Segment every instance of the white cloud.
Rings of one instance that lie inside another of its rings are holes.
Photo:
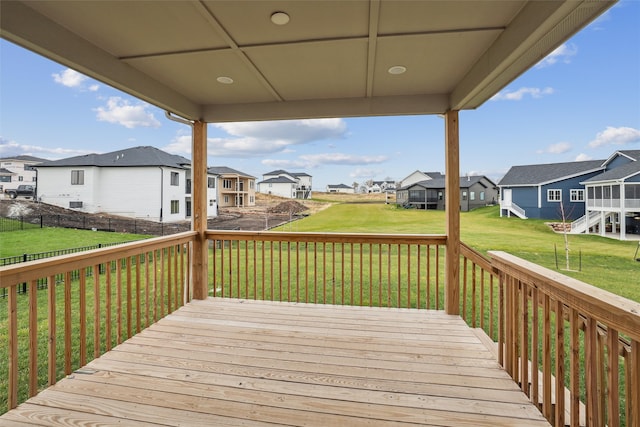
[[[578,50],[576,44],[562,44],[543,59],[534,67],[539,68],[544,68],[555,64],[558,62],[567,63],[567,64],[571,62],[571,58],[577,54]]]
[[[261,163],[268,166],[276,168],[316,168],[325,165],[356,165],[377,164],[388,160],[388,156],[362,156],[340,153],[324,153],[318,154],[301,155],[297,160],[264,159]]]
[[[595,139],[588,143],[589,147],[594,148],[609,145],[622,145],[640,142],[640,130],[629,127],[612,127],[608,126],[604,131],[598,133]]]
[[[67,87],[79,89],[81,90],[96,91],[100,88],[98,84],[85,85],[91,80],[88,77],[74,70],[68,68],[63,71],[59,73],[52,74],[53,79],[57,83]]]
[[[208,143],[209,152],[212,156],[225,157],[261,157],[269,154],[281,152],[291,152],[291,146],[306,144],[322,140],[340,138],[344,137],[347,131],[346,121],[336,118],[318,119],[260,122],[243,122],[214,124],[213,126],[226,132],[232,137],[209,138]]]
[[[147,109],[149,105],[144,103],[140,103],[133,105],[127,100],[117,97],[110,97],[107,101],[106,106],[95,109],[99,121],[105,121],[111,123],[119,124],[127,128],[146,127],[161,127],[160,123]]]
[[[577,157],[576,155],[575,161],[585,161],[592,160],[594,159],[590,156],[586,154],[582,153],[580,153]]]
[[[357,168],[348,175],[352,178],[373,178],[376,176],[380,175],[384,172],[383,171],[379,169],[363,168]]]
[[[0,156],[4,157],[18,155],[29,155],[52,160],[57,159],[90,153],[90,151],[61,148],[41,147],[43,146],[21,144],[15,141],[9,140],[0,136]]]
[[[540,98],[544,96],[554,94],[554,89],[550,87],[542,88],[544,89],[524,87],[512,92],[499,92],[490,99],[493,101],[503,100],[514,101],[519,101],[523,99],[527,95],[528,95],[535,99]]]
[[[567,142],[560,142],[558,143],[552,144],[541,150],[536,151],[539,154],[547,153],[554,154],[562,154],[567,152],[571,150],[572,148],[571,144]]]

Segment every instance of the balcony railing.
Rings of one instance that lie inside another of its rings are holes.
[[[494,349],[498,361],[548,420],[557,425],[637,425],[640,421],[640,305],[507,254],[493,251],[489,260],[462,243],[460,250],[460,314],[472,328],[480,328],[488,346]],[[114,346],[190,300],[189,268],[192,262],[190,247],[197,233],[186,233],[1,268],[1,286],[8,289],[8,297],[0,301],[5,305],[8,358],[3,370],[9,374],[0,391],[11,408]],[[443,309],[445,288],[444,267],[446,236],[209,231],[205,234],[209,244],[207,283],[212,297],[422,309]],[[36,282],[44,278],[48,283],[48,290],[36,292]],[[18,297],[17,287],[26,281],[29,293]],[[79,279],[71,280],[71,271],[80,270]]]

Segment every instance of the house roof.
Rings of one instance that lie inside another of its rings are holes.
[[[330,188],[334,188],[353,189],[353,187],[343,184],[331,185],[331,184],[326,187]]]
[[[4,162],[7,161],[13,161],[32,162],[44,162],[49,160],[47,159],[39,158],[34,156],[26,155],[19,155],[15,156],[12,156],[0,158],[0,161]]]
[[[190,165],[191,161],[181,156],[170,154],[151,146],[141,146],[100,154],[95,153],[67,158],[59,160],[45,162],[37,165],[38,168],[47,167],[76,166],[119,167],[160,166],[164,166],[178,168],[184,168],[185,165]]]
[[[266,183],[279,183],[292,184],[296,184],[296,181],[288,178],[284,176],[280,176],[276,177],[270,178],[269,179],[259,182],[259,184]]]
[[[618,181],[625,180],[633,176],[640,174],[640,161],[633,161],[604,172],[582,182],[583,183],[593,183],[611,181]],[[637,152],[640,154],[640,151]]]
[[[441,114],[449,110],[475,109],[613,5],[616,1],[544,1],[531,0],[454,2],[448,1],[293,1],[269,0],[248,2],[230,1],[43,1],[19,0],[0,2],[0,35],[8,40],[181,117],[209,122],[421,114]],[[270,18],[277,10],[290,19],[286,25],[275,25]]]
[[[589,161],[544,164],[513,166],[501,180],[498,185],[501,186],[515,186],[538,185],[546,183],[555,182],[574,177],[602,170],[604,160],[593,160]]]
[[[415,186],[419,186],[428,189],[444,189],[446,185],[446,179],[443,174],[443,176],[439,178],[434,178],[427,180],[420,181],[409,185],[402,188],[399,190],[406,190],[410,188]],[[479,182],[483,180],[483,179],[487,181],[493,186],[495,186],[495,184],[485,176],[481,175],[475,176],[464,176],[460,177],[460,188],[468,188]]]
[[[256,178],[251,175],[245,173],[225,166],[214,166],[208,168],[208,172],[212,174],[219,175],[236,175],[244,177],[254,178]]]

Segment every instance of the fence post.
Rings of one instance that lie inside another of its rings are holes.
[[[23,230],[24,228],[24,218],[21,214],[20,219],[20,229]]]
[[[43,228],[43,215],[40,215],[40,228]]]
[[[26,294],[27,292],[27,283],[25,282],[22,283],[23,293]],[[28,256],[28,254],[24,253],[23,256],[23,262],[27,262]]]

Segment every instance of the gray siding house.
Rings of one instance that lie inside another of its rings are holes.
[[[581,182],[602,173],[605,169],[603,165],[604,160],[531,165],[513,166],[501,180],[498,185],[500,192],[500,216],[509,216],[514,215],[524,219],[528,218],[551,219],[562,219],[562,214],[560,208],[561,202],[567,219],[576,219],[582,217],[585,213],[585,201],[584,186]]]
[[[620,239],[625,240],[628,235],[640,235],[640,150],[624,150],[616,152],[603,163],[606,171],[582,182],[586,189],[586,214],[582,221],[572,224],[572,232],[598,233],[602,235],[606,233],[617,233]]]
[[[442,174],[441,177],[429,179],[413,183],[396,190],[396,203],[405,207],[430,210],[444,210],[446,197],[445,188],[445,178]],[[460,178],[460,210],[465,212],[476,208],[485,206],[496,203],[498,196],[497,185],[485,176],[465,176]]]

